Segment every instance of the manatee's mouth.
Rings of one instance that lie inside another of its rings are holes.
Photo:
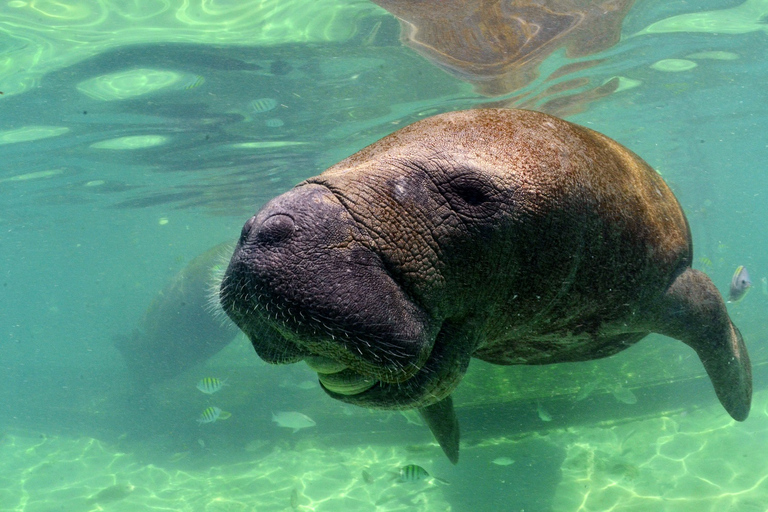
[[[358,395],[377,385],[401,385],[418,373],[430,355],[431,342],[427,344],[416,354],[403,350],[394,342],[374,333],[352,332],[327,322],[311,321],[319,316],[305,311],[296,311],[289,305],[269,302],[266,294],[258,295],[246,305],[241,301],[233,301],[228,296],[223,302],[226,312],[249,338],[257,353],[263,360],[271,364],[289,364],[304,361],[314,371],[325,389],[335,394],[345,396]]]
[[[362,375],[348,368],[343,364],[328,358],[320,356],[309,356],[304,359],[307,365],[318,374],[319,380],[326,389],[337,394],[347,396],[360,394],[368,390],[378,383],[377,379],[367,376]]]
[[[448,396],[458,384],[466,370],[471,352],[460,343],[436,343],[442,335],[427,333],[432,338],[424,344],[426,349],[415,357],[411,354],[399,351],[396,343],[382,336],[364,337],[362,333],[346,338],[344,333],[326,324],[324,333],[318,325],[297,321],[303,315],[290,313],[288,306],[282,305],[280,315],[270,314],[278,308],[266,304],[262,295],[262,301],[252,301],[246,308],[241,301],[237,307],[229,299],[222,301],[227,313],[245,333],[262,359],[270,364],[289,364],[303,361],[316,373],[323,388],[331,397],[344,402],[369,408],[398,409],[428,406]]]

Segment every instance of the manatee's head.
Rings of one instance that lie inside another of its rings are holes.
[[[560,153],[550,150],[551,133],[541,133],[539,114],[500,110],[444,114],[418,122],[387,137],[267,203],[258,214],[246,222],[220,289],[220,300],[225,312],[249,337],[260,357],[269,363],[305,362],[319,373],[324,389],[337,399],[369,407],[394,408],[426,407],[448,396],[461,379],[486,326],[500,316],[491,304],[508,294],[519,293],[510,284],[516,277],[520,236],[530,236],[513,226],[533,208],[527,203],[546,199],[532,180],[512,171],[517,167],[536,169],[541,165],[558,166]],[[519,151],[521,138],[534,149]]]
[[[422,403],[430,388],[425,382],[434,374],[428,367],[438,327],[428,313],[412,300],[389,272],[356,221],[334,193],[323,185],[304,183],[269,202],[246,223],[221,284],[219,295],[224,311],[250,339],[260,357],[270,363],[283,364],[304,361],[318,373],[326,391],[333,396],[366,406],[381,407],[407,407]]]

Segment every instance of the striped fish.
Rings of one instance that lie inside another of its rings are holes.
[[[206,394],[211,394],[215,393],[220,390],[223,386],[227,385],[225,380],[223,381],[217,378],[213,377],[207,377],[200,380],[196,385],[197,389]]]
[[[414,464],[410,464],[400,468],[397,479],[401,483],[408,483],[417,482],[426,479],[433,479],[444,484],[448,484],[448,482],[440,478],[431,476],[423,467]]]
[[[204,83],[205,81],[204,77],[200,75],[191,75],[186,77],[179,83],[179,87],[184,90],[190,90],[198,87]]]
[[[265,121],[265,125],[268,127],[274,128],[281,127],[285,124],[283,120],[279,118],[270,118]]]
[[[251,101],[250,104],[251,108],[254,112],[258,114],[270,111],[277,107],[277,101],[273,98],[260,98]]]
[[[410,464],[400,468],[399,471],[398,481],[402,483],[408,483],[420,481],[430,477],[429,473],[425,469],[420,466],[414,464]]]
[[[213,406],[205,409],[197,420],[198,424],[203,424],[212,423],[218,420],[223,420],[229,418],[231,415],[231,413],[223,411],[217,407]]]

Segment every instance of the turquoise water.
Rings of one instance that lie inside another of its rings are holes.
[[[463,72],[448,72],[401,42],[400,24],[390,13],[366,1],[90,2],[55,3],[14,0],[0,4],[0,370],[0,510],[41,511],[523,510],[527,511],[768,510],[768,464],[761,454],[768,439],[765,312],[768,305],[765,208],[768,108],[765,99],[768,2],[637,1],[623,22],[620,42],[598,54],[571,59],[560,49],[541,63],[539,76],[521,87],[489,96]],[[642,156],[666,178],[686,211],[693,231],[696,267],[707,272],[724,295],[736,266],[746,265],[755,286],[742,302],[728,305],[730,314],[743,333],[753,361],[756,394],[749,420],[736,424],[722,410],[695,354],[683,344],[656,336],[606,361],[548,367],[499,368],[475,362],[455,395],[464,440],[461,463],[452,467],[415,416],[350,408],[327,398],[305,366],[267,366],[240,335],[214,356],[166,377],[159,370],[128,368],[118,340],[147,327],[146,312],[168,295],[175,277],[206,250],[237,238],[244,221],[269,199],[392,131],[431,114],[487,104],[539,108],[608,134]],[[411,462],[450,482],[399,483],[391,474]],[[294,433],[271,421],[275,411],[301,411],[317,424]],[[204,377],[226,378],[228,385],[209,397],[194,387]],[[232,416],[206,425],[196,421],[208,406],[217,406]],[[595,59],[595,65],[565,73],[562,66]],[[592,97],[585,93],[604,84],[620,84]]]

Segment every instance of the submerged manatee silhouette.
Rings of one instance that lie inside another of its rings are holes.
[[[751,368],[742,337],[730,320],[720,294],[706,275],[690,268],[692,249],[689,226],[675,197],[657,173],[632,152],[599,133],[541,113],[518,110],[487,109],[456,112],[431,117],[397,131],[269,202],[244,227],[219,291],[223,309],[248,336],[260,357],[271,364],[305,361],[318,372],[325,391],[336,399],[370,408],[418,408],[451,462],[458,461],[459,431],[450,396],[467,369],[471,356],[496,364],[541,364],[588,360],[613,355],[654,331],[683,341],[697,352],[725,409],[738,421],[747,418],[751,400]]]
[[[139,326],[129,336],[117,336],[115,345],[123,357],[138,392],[143,392],[153,385],[173,377],[213,356],[229,344],[237,334],[237,328],[223,315],[217,316],[210,301],[211,287],[216,280],[216,267],[227,260],[221,256],[231,250],[232,242],[227,242],[216,246],[195,258],[170,281],[156,297],[146,311]]]

